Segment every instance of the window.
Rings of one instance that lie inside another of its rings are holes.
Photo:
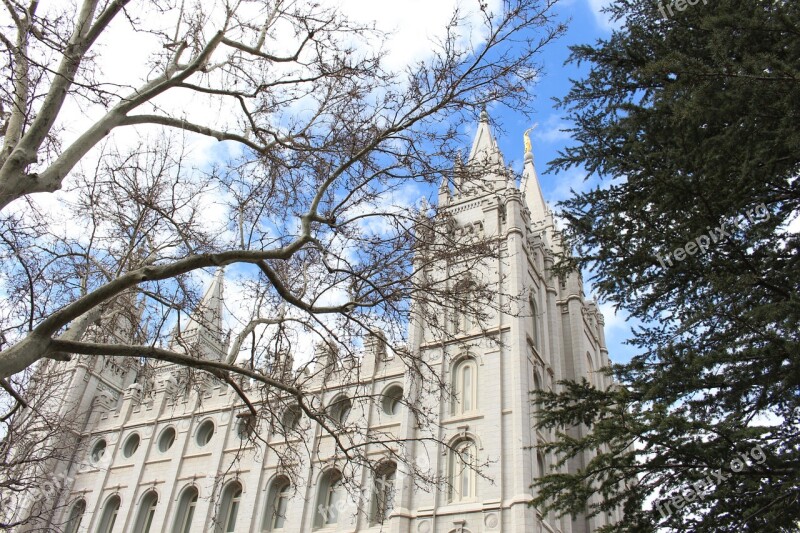
[[[65,529],[65,533],[77,533],[80,527],[82,519],[86,509],[86,503],[84,499],[80,499],[72,506]]]
[[[542,385],[539,370],[535,368],[533,377],[534,383],[534,390],[538,391],[542,390]]]
[[[391,461],[380,466],[376,471],[373,490],[370,519],[372,525],[382,524],[388,517],[393,509],[395,486],[396,468],[396,464]]]
[[[595,386],[595,375],[594,366],[591,354],[588,352],[586,353],[587,361],[587,372],[588,376],[587,378],[590,385]]]
[[[191,533],[192,521],[198,499],[199,494],[195,486],[190,486],[184,490],[180,497],[173,529],[173,533]]]
[[[282,419],[282,429],[284,433],[288,433],[292,431],[296,431],[298,429],[302,414],[301,408],[297,405],[292,405],[285,410]]]
[[[145,494],[141,501],[138,514],[135,523],[133,531],[136,533],[150,533],[151,528],[158,500],[158,496],[156,492],[151,490]]]
[[[97,533],[112,533],[118,514],[120,506],[120,500],[119,496],[115,495],[109,498],[106,503],[103,510],[97,531]]]
[[[196,441],[198,445],[202,447],[209,443],[214,433],[214,423],[210,420],[205,420],[198,428],[196,434]]]
[[[392,385],[384,391],[382,402],[381,402],[384,413],[390,416],[400,413],[398,412],[402,404],[403,388],[398,385]]]
[[[317,502],[317,512],[315,518],[315,527],[324,527],[329,525],[333,525],[338,523],[339,512],[344,500],[343,496],[342,477],[341,473],[337,470],[333,469],[323,474],[321,477]]]
[[[158,448],[161,453],[165,452],[169,450],[175,441],[176,435],[175,428],[169,427],[162,431],[158,441]]]
[[[454,368],[452,390],[453,394],[452,405],[452,411],[454,415],[464,414],[473,411],[477,408],[477,366],[473,359],[464,359],[456,364]]]
[[[137,450],[139,446],[140,442],[140,438],[138,434],[134,433],[127,438],[123,447],[123,456],[126,458],[130,458]]]
[[[345,396],[343,396],[331,403],[329,410],[329,415],[333,421],[340,425],[344,425],[349,417],[352,407],[352,403],[350,399]]]
[[[223,489],[221,497],[218,517],[219,521],[216,530],[219,533],[234,533],[236,529],[236,524],[239,506],[241,501],[242,487],[239,482],[235,481],[230,483]]]
[[[280,476],[273,481],[268,492],[265,511],[262,528],[264,532],[281,530],[284,528],[289,499],[291,495],[291,485],[287,478]]]
[[[100,439],[94,446],[91,451],[90,458],[92,463],[99,463],[103,457],[105,453],[107,445],[105,439]]]
[[[532,294],[529,300],[531,316],[531,338],[533,342],[534,347],[539,351],[539,321],[538,310],[533,296]]]
[[[239,439],[245,440],[249,437],[254,433],[255,426],[255,422],[254,418],[251,413],[248,413],[243,416],[240,416],[238,421],[236,425],[236,432]]]
[[[544,456],[541,451],[537,451],[537,458],[538,476],[543,478],[546,473],[546,462],[545,464]]]
[[[474,305],[474,299],[473,295],[475,287],[473,279],[469,278],[461,281],[456,284],[453,289],[456,301],[452,319],[453,323],[453,333],[456,334],[469,332],[475,326],[473,318],[470,311],[470,305]]]
[[[462,501],[475,498],[476,494],[476,473],[477,461],[476,448],[474,442],[469,439],[464,439],[454,445],[450,452],[448,468],[449,494],[449,501],[453,502]]]

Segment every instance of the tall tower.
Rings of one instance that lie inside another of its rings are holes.
[[[505,164],[484,110],[466,163],[457,160],[452,177],[454,189],[446,179],[439,188],[439,216],[432,222],[434,239],[476,239],[494,243],[493,251],[476,260],[467,257],[432,259],[421,269],[432,283],[443,284],[453,292],[453,305],[419,314],[412,320],[410,344],[452,387],[436,396],[421,394],[418,400],[439,411],[440,426],[432,436],[411,425],[406,427],[410,439],[433,437],[447,444],[434,451],[417,445],[411,453],[414,461],[431,464],[449,485],[440,492],[426,493],[403,487],[402,504],[415,510],[417,531],[549,531],[580,533],[594,530],[607,520],[545,516],[529,505],[533,493],[532,480],[549,471],[554,460],[538,451],[535,446],[554,437],[535,430],[536,409],[531,392],[538,389],[556,390],[558,380],[586,378],[603,387],[605,377],[595,371],[608,363],[602,317],[595,303],[584,299],[581,277],[576,272],[560,279],[553,269],[563,245],[551,211],[545,202],[528,142],[520,191]],[[445,316],[447,335],[437,334],[427,322],[434,316]],[[465,459],[478,465],[485,480],[463,468]],[[484,300],[464,293],[479,285],[484,286]],[[398,531],[414,530],[409,520]],[[584,466],[582,461],[568,465],[570,470]],[[479,311],[469,307],[475,301],[482,302]]]

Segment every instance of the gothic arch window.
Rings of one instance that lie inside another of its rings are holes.
[[[97,531],[97,533],[112,533],[117,519],[121,501],[118,495],[113,495],[105,503]]]
[[[289,499],[291,495],[291,485],[288,479],[284,476],[278,476],[271,482],[267,495],[265,512],[262,524],[262,532],[282,531],[285,525]]]
[[[533,342],[534,347],[538,350],[540,349],[540,336],[539,319],[538,310],[535,299],[532,292],[529,298],[529,302],[531,317],[531,338]]]
[[[449,452],[448,471],[448,501],[453,502],[466,501],[474,499],[477,493],[476,489],[477,481],[477,448],[473,440],[464,438],[454,444]]]
[[[370,521],[371,525],[383,524],[390,514],[393,508],[394,503],[395,483],[397,467],[396,463],[390,461],[382,464],[377,468],[373,482],[373,490],[370,515]]]
[[[453,369],[452,381],[452,404],[451,408],[453,415],[459,415],[469,413],[477,409],[477,390],[478,382],[477,365],[474,359],[470,358],[464,358],[456,363]]]
[[[180,495],[173,529],[173,533],[192,533],[192,524],[197,504],[199,494],[197,488],[193,486],[188,486]]]
[[[470,310],[470,305],[474,303],[475,281],[470,277],[466,277],[455,284],[453,289],[455,304],[452,316],[452,329],[454,334],[460,334],[469,332],[475,325],[474,317]]]
[[[537,455],[536,456],[538,472],[538,477],[543,477],[547,474],[546,468],[546,464],[544,456],[541,451],[537,451]]]
[[[133,531],[136,533],[150,533],[152,524],[155,514],[156,507],[158,502],[158,494],[153,490],[149,490],[141,500]]]
[[[588,375],[587,379],[591,385],[596,386],[595,382],[596,378],[594,366],[593,361],[591,354],[587,351],[586,355],[587,359],[587,371]]]
[[[542,390],[542,382],[538,368],[536,368],[533,373],[534,389],[534,390],[538,391]]]
[[[238,513],[241,501],[242,491],[242,486],[237,480],[227,484],[222,491],[220,501],[218,516],[217,533],[235,533]]]
[[[344,489],[342,485],[342,473],[335,469],[331,469],[326,472],[320,477],[314,525],[315,529],[334,525],[338,523],[340,508],[344,502]]]
[[[86,508],[86,502],[83,498],[73,504],[69,514],[65,529],[65,533],[78,533]]]

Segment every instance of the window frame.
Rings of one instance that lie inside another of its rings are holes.
[[[457,361],[453,366],[452,385],[451,413],[455,416],[466,415],[478,411],[478,366],[476,360],[471,357],[466,357]],[[466,376],[469,376],[469,389],[467,392],[467,381]]]
[[[154,490],[150,489],[142,497],[139,504],[139,508],[134,524],[133,533],[149,533],[151,529],[155,514],[156,507],[159,500],[158,493]]]
[[[103,510],[100,516],[100,520],[98,524],[97,533],[112,533],[118,517],[121,504],[121,498],[116,493],[107,499],[103,506]]]
[[[473,501],[477,498],[477,443],[470,438],[464,438],[453,444],[449,453],[448,468],[448,502],[453,503]],[[467,490],[465,494],[463,489],[466,483]],[[465,457],[469,460],[470,464],[465,461]]]
[[[288,504],[291,494],[292,487],[289,479],[284,476],[277,476],[270,482],[268,490],[261,530],[262,532],[283,531],[288,517],[284,514],[280,514],[281,502],[285,502],[285,506],[284,513],[288,510]],[[280,524],[277,523],[281,520]]]

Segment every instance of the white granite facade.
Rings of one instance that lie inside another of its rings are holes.
[[[587,377],[601,386],[606,378],[595,371],[608,363],[602,316],[594,303],[584,299],[581,279],[575,274],[560,281],[552,271],[559,242],[552,215],[543,198],[530,152],[526,156],[521,191],[502,169],[502,158],[484,115],[469,158],[495,164],[483,191],[466,182],[440,188],[439,201],[455,218],[457,230],[498,237],[499,255],[471,273],[503,285],[498,294],[528,294],[518,312],[491,312],[482,329],[466,321],[454,339],[444,342],[432,338],[419,323],[409,333],[409,345],[463,392],[456,403],[444,393],[419,395],[408,381],[401,361],[383,358],[372,343],[359,364],[360,386],[385,398],[366,407],[353,405],[371,427],[411,440],[426,436],[405,409],[392,400],[398,392],[437,411],[440,424],[433,437],[473,456],[484,477],[463,471],[453,475],[454,486],[419,490],[404,474],[402,465],[381,480],[393,495],[391,504],[376,493],[373,477],[361,472],[365,496],[360,514],[350,495],[330,490],[332,463],[314,459],[304,466],[301,486],[286,487],[272,451],[254,454],[242,449],[237,416],[243,405],[228,387],[211,381],[200,393],[180,394],[167,366],[157,373],[151,392],[145,395],[136,381],[136,365],[103,358],[79,358],[68,364],[70,401],[89,412],[79,454],[95,454],[95,467],[77,467],[88,462],[85,456],[59,468],[69,506],[52,518],[55,524],[67,522],[71,512],[76,519],[66,525],[70,533],[213,531],[368,532],[468,533],[489,532],[589,532],[601,526],[601,520],[544,518],[530,505],[532,480],[553,462],[532,448],[548,436],[533,429],[534,411],[530,390],[553,387],[559,379]],[[454,468],[454,455],[443,448],[411,442],[405,451],[411,459],[447,477]],[[309,445],[323,457],[332,455],[333,441],[315,424],[309,424],[304,439],[285,442],[280,432],[264,436],[278,446]],[[350,388],[335,374],[318,381],[325,405]],[[212,357],[224,352],[224,341],[219,334],[194,325]],[[223,282],[218,276],[204,299],[204,312],[221,304]],[[319,515],[320,504],[345,501],[336,507],[338,516]],[[381,525],[373,523],[380,514],[388,515]],[[534,301],[534,317],[525,306]],[[229,511],[236,507],[235,527]],[[444,269],[431,277],[447,275]]]

